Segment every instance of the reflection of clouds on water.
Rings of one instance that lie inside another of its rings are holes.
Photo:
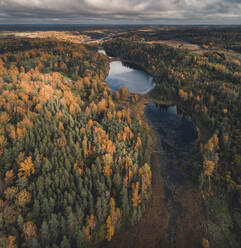
[[[148,92],[155,87],[155,85],[153,81],[151,76],[144,72],[139,70],[133,69],[123,65],[120,61],[115,61],[110,63],[110,71],[108,76],[105,80],[109,83],[108,87],[115,91],[117,91],[121,85],[122,87],[127,86],[130,92],[144,94]]]
[[[110,77],[118,75],[123,76],[121,77],[126,76],[121,74],[123,73],[130,72],[134,70],[126,66],[123,66],[122,62],[118,61],[114,61],[110,63],[110,71],[108,77]]]
[[[158,105],[152,102],[151,102],[146,105],[145,110],[145,116],[151,125],[157,132],[160,135],[162,142],[176,149],[180,149],[184,151],[186,149],[188,150],[197,137],[197,134],[195,125],[192,121],[190,117],[183,115],[182,110],[181,113],[176,105],[170,106],[164,106]]]
[[[177,108],[175,104],[174,106],[172,106],[168,107],[168,112],[173,114],[177,115]]]
[[[106,55],[106,54],[105,50],[98,50],[98,53]]]

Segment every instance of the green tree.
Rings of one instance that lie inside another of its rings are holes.
[[[49,227],[51,236],[51,240],[54,242],[56,242],[58,238],[59,229],[59,225],[58,220],[56,214],[51,214],[51,216],[49,222]]]
[[[122,186],[121,195],[121,204],[123,211],[122,209],[123,216],[127,217],[129,214],[130,208],[128,198],[128,192],[126,187],[124,186]]]
[[[69,241],[65,235],[63,238],[63,239],[60,244],[60,248],[71,248],[70,242]]]
[[[43,246],[47,246],[50,240],[50,235],[47,221],[45,219],[42,223],[40,231],[41,242]]]

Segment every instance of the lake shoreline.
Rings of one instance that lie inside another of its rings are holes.
[[[190,181],[187,182],[182,185],[174,184],[170,179],[167,172],[167,165],[171,160],[167,158],[162,146],[159,135],[155,129],[150,124],[145,114],[146,106],[152,102],[163,105],[167,108],[173,105],[180,105],[175,101],[163,101],[152,98],[150,93],[156,89],[154,88],[146,94],[141,95],[137,93],[130,93],[133,94],[137,94],[140,96],[140,100],[135,104],[131,106],[131,112],[134,114],[139,114],[144,122],[147,123],[150,129],[149,132],[152,138],[153,142],[151,158],[151,168],[153,177],[152,186],[152,196],[144,214],[141,220],[135,226],[122,228],[109,244],[106,247],[124,248],[131,247],[160,247],[193,247],[201,244],[202,230],[199,228],[203,222],[203,218],[201,214],[198,214],[199,210],[202,212],[202,206],[201,195],[196,186]],[[151,76],[151,73],[145,70],[140,66],[126,60],[122,60],[123,63],[127,62],[131,66],[143,71]],[[189,218],[181,219],[183,212],[187,213],[186,216],[191,212],[191,216],[197,221],[190,220]],[[110,61],[122,61],[118,58],[111,58]],[[186,225],[187,231],[183,231],[181,227],[182,225]],[[188,204],[183,203],[183,195],[185,195],[185,200]],[[192,222],[196,223],[198,227],[193,226]],[[196,204],[196,208],[192,210],[192,206]],[[193,232],[193,234],[190,238],[189,232]],[[177,194],[177,190],[183,193],[181,194]],[[185,205],[180,210],[180,206]],[[179,242],[180,245],[176,246]],[[195,202],[192,201],[193,198]]]

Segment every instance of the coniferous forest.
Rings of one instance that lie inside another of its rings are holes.
[[[121,225],[134,225],[141,217],[151,193],[150,149],[151,141],[144,123],[139,116],[132,113],[128,107],[123,108],[123,102],[135,102],[136,98],[125,89],[115,93],[108,89],[104,81],[109,69],[109,63],[107,57],[97,52],[96,48],[53,40],[27,39],[5,39],[0,41],[0,168],[0,247],[59,247],[63,248],[88,246],[110,241]]]

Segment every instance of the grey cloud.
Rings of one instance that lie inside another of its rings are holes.
[[[92,0],[7,0],[0,0],[0,23],[51,23],[55,22],[60,23],[89,23],[93,22],[106,23],[158,23],[187,24],[188,21],[191,24],[206,23],[223,24],[228,23],[241,24],[241,0],[153,0]]]

